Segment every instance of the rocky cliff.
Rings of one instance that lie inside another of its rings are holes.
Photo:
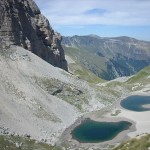
[[[54,66],[67,70],[68,70],[67,65],[67,63],[65,59],[63,47],[62,49],[61,45],[61,41],[62,39],[60,34],[55,32],[54,31],[50,25],[48,20],[42,15],[38,7],[33,0],[1,0],[0,3],[0,41],[3,45],[5,48],[5,46],[16,45],[21,46],[26,49],[32,52],[48,62]]]

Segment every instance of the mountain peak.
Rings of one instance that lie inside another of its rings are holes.
[[[98,38],[98,39],[102,37],[99,36],[94,34],[89,34],[91,35],[87,35],[91,37]]]

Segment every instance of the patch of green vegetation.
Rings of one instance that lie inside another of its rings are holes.
[[[149,85],[150,75],[150,66],[149,66],[145,68],[136,74],[134,76],[130,78],[124,83],[129,90],[132,91],[137,91],[142,90],[148,83]]]
[[[120,97],[121,93],[120,92],[113,89],[108,89],[108,93],[112,95],[117,98]],[[114,88],[115,88],[115,87],[114,86]]]
[[[45,143],[39,142],[34,141],[36,140],[32,140],[28,138],[15,136],[8,136],[0,135],[0,150],[60,150],[59,148],[55,147],[52,146]]]
[[[139,82],[143,82],[150,74],[150,73],[145,70],[140,71],[137,75],[136,75],[130,78],[130,79],[126,82],[130,84],[138,82],[139,84]]]
[[[83,64],[77,63],[71,63],[73,64],[69,64],[69,68],[71,71],[72,72],[81,79],[93,84],[102,83],[100,82],[104,82],[106,81],[98,77],[93,73],[89,70],[87,69],[83,66],[81,65]]]
[[[57,79],[48,78],[44,78],[34,77],[36,83],[43,89],[49,93],[49,94],[57,97],[60,98],[65,101],[76,107],[81,111],[82,111],[81,109],[83,104],[87,104],[88,102],[89,97],[88,92],[87,90],[86,92],[86,90],[82,88],[82,89],[71,84],[67,83],[65,83]]]
[[[123,86],[123,83],[118,81],[112,81],[110,82],[107,83],[109,84],[105,85],[110,88],[112,88],[118,86]]]
[[[124,143],[123,143],[114,149],[115,150],[148,150],[148,149],[150,146],[150,135],[145,135],[147,136],[142,136],[142,137],[138,139],[136,138],[130,140]]]
[[[106,89],[108,93],[116,97],[117,98],[121,96],[121,91],[124,87],[125,89],[125,84],[121,82],[117,81],[110,81],[112,82],[108,82],[106,85]]]
[[[98,86],[95,88],[96,98],[97,99],[99,99],[101,103],[102,103],[107,106],[110,105],[111,105],[121,96],[121,92],[118,92],[115,88],[114,86],[112,89],[108,87],[104,86]]]
[[[89,67],[87,66],[88,64],[89,63],[85,61],[87,61],[85,57],[85,52],[80,49],[71,47],[64,47],[66,54],[70,57],[76,62],[74,63],[69,64],[69,70],[74,74],[78,76],[79,78],[89,82],[90,83],[94,83],[94,84],[102,82],[104,82],[106,81],[98,77],[98,75],[94,74],[97,72],[93,73],[92,69],[93,67],[89,66]],[[95,60],[99,61],[98,57],[96,60],[93,58],[93,54],[90,54],[90,52],[86,51],[86,57],[88,57],[88,60],[93,62],[93,63],[97,61]],[[101,65],[100,63],[99,65]],[[97,68],[99,68],[98,66]],[[95,64],[94,65],[95,67]],[[89,68],[90,67],[90,70]]]
[[[105,78],[106,76],[105,77],[103,76],[104,72],[107,72],[107,66],[106,64],[107,60],[103,57],[97,55],[96,52],[93,52],[93,49],[88,47],[80,46],[79,48],[71,47],[67,47],[63,46],[64,49],[66,54],[72,58],[73,58],[74,62],[75,60],[77,64],[78,63],[88,70],[89,70],[95,74],[96,76]]]

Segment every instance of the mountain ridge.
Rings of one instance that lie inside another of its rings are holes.
[[[137,72],[144,67],[145,67],[150,64],[150,42],[145,41],[141,41],[134,38],[124,36],[118,37],[108,38],[104,37],[104,38],[97,36],[93,35],[87,36],[76,36],[78,35],[71,37],[63,37],[63,39],[62,44],[65,50],[66,54],[67,54],[78,60],[78,61],[97,76],[106,80],[110,80],[121,76],[128,76],[132,75]]]

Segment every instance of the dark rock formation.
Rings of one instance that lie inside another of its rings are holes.
[[[62,49],[61,45],[61,41],[62,39],[60,34],[55,32],[54,31],[51,27],[48,20],[42,15],[38,7],[33,0],[1,0],[0,3],[0,42],[7,43],[7,45],[18,45],[23,47],[28,50],[32,51],[32,52],[48,62],[53,65],[59,67],[63,69],[68,70],[67,65],[67,63],[65,59],[63,47]]]

